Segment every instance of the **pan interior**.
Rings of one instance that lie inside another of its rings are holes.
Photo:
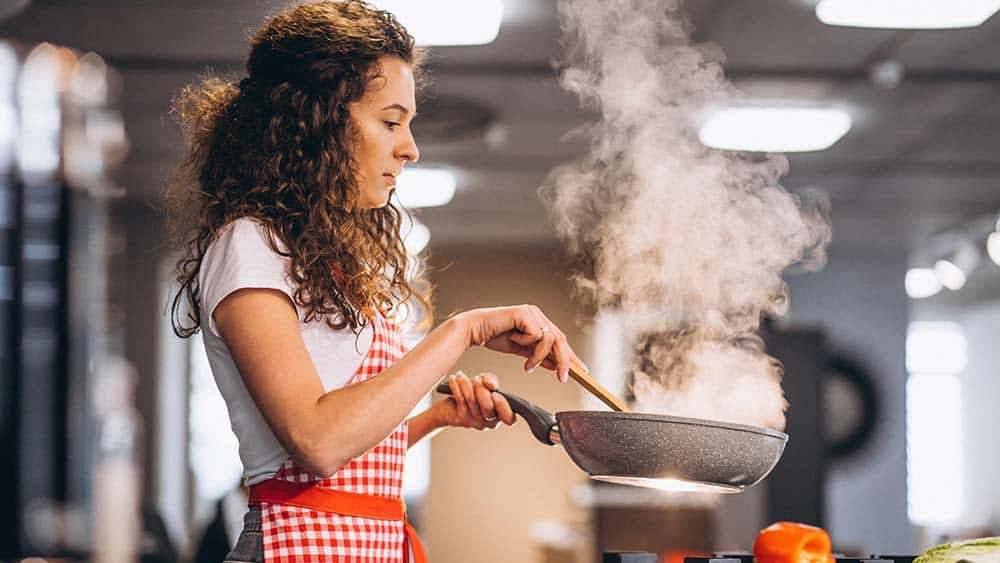
[[[743,492],[744,486],[739,486],[671,478],[654,478],[608,475],[590,475],[595,480],[618,484],[652,488],[666,491],[689,492],[724,493],[730,494]]]
[[[668,422],[674,425],[687,425],[699,427],[706,427],[728,429],[768,436],[787,441],[788,437],[785,433],[769,428],[765,428],[730,422],[666,415],[637,412],[593,411],[562,411],[557,414],[557,418],[568,415],[579,418],[588,417],[604,418],[614,420],[664,422]]]

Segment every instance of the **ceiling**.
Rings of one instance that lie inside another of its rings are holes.
[[[1000,15],[977,29],[921,32],[838,28],[823,25],[814,17],[812,2],[797,0],[687,1],[695,26],[695,39],[719,43],[727,53],[726,73],[742,91],[755,98],[829,101],[848,107],[856,125],[831,150],[790,156],[791,170],[783,184],[791,190],[819,186],[831,195],[835,245],[845,248],[910,248],[932,234],[1000,210]],[[536,190],[552,166],[580,157],[587,145],[564,136],[589,118],[573,97],[559,88],[553,62],[561,57],[555,0],[506,0],[504,25],[497,40],[488,46],[434,49],[427,108],[414,126],[424,162],[446,164],[460,172],[458,193],[450,206],[424,210],[419,217],[432,229],[432,244],[456,242],[552,243],[555,238]],[[281,2],[220,1],[214,2],[148,1],[38,0],[0,26],[0,36],[50,41],[98,52],[122,73],[124,87],[121,101],[132,151],[121,176],[130,197],[154,201],[180,145],[179,133],[166,115],[172,94],[210,67],[220,71],[240,72],[249,30]],[[891,90],[878,87],[868,78],[871,66],[888,58],[903,64],[903,82]],[[459,128],[451,137],[440,134],[449,119],[461,126],[462,117],[488,117],[488,127]]]

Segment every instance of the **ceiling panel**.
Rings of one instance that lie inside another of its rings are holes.
[[[914,245],[932,233],[1000,207],[1000,17],[974,30],[904,32],[829,27],[817,22],[809,0],[687,0],[698,39],[718,42],[727,52],[726,70],[749,99],[807,101],[839,105],[850,110],[855,123],[848,135],[828,151],[790,156],[791,172],[783,184],[796,191],[812,185],[830,192],[837,245]],[[552,167],[584,156],[588,142],[566,135],[594,116],[581,110],[575,97],[561,90],[552,64],[562,56],[554,0],[508,0],[505,22],[498,40],[489,46],[433,49],[425,116],[415,124],[425,163],[447,164],[460,172],[458,194],[450,207],[421,211],[437,242],[494,241],[552,243],[555,239],[536,190]],[[132,151],[121,177],[133,198],[154,201],[162,187],[164,174],[178,157],[180,139],[167,114],[171,96],[208,66],[239,72],[249,30],[281,2],[223,1],[219,2],[39,1],[0,27],[0,34],[30,40],[47,40],[97,51],[116,64],[124,80],[123,108]],[[492,118],[485,125],[450,138],[419,135],[456,116],[454,103],[480,108]],[[904,70],[903,82],[894,89],[880,89],[868,79],[868,66],[884,58],[899,60]]]

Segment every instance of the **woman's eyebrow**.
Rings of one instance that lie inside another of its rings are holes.
[[[381,109],[383,111],[392,109],[396,109],[400,111],[405,115],[412,113],[405,107],[399,104],[392,104]],[[416,117],[417,113],[413,111],[413,117]]]

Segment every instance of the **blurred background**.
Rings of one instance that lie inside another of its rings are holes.
[[[686,1],[696,40],[717,43],[726,52],[725,75],[760,108],[816,107],[836,111],[842,131],[827,146],[789,154],[790,172],[781,183],[791,192],[819,189],[830,196],[834,237],[824,270],[791,276],[791,311],[763,327],[769,351],[784,362],[790,442],[783,461],[761,486],[726,498],[595,485],[558,449],[539,445],[523,423],[495,432],[447,431],[410,453],[407,502],[434,562],[595,562],[602,550],[638,550],[663,554],[751,549],[757,530],[776,520],[802,521],[829,529],[836,550],[847,554],[914,553],[944,539],[1000,534],[999,410],[1000,256],[1000,21],[991,2],[955,2],[925,23],[918,8],[873,22],[834,19],[810,0]],[[160,193],[183,148],[179,130],[167,113],[178,89],[209,72],[240,78],[249,31],[284,3],[263,1],[165,2],[21,0],[0,7],[0,337],[0,499],[0,559],[33,556],[127,560],[135,552],[148,561],[219,560],[242,522],[241,468],[225,410],[205,361],[200,337],[178,340],[170,329],[168,301],[174,286]],[[595,118],[559,86],[560,30],[556,2],[549,0],[479,0],[437,15],[428,1],[413,15],[483,36],[435,38],[435,25],[404,21],[433,51],[414,130],[423,155],[418,169],[401,179],[398,196],[414,214],[408,244],[429,259],[439,318],[470,307],[532,302],[549,312],[603,383],[620,393],[630,350],[614,313],[588,319],[571,297],[571,268],[537,191],[551,169],[586,154],[586,141],[566,134]],[[505,388],[553,411],[597,407],[575,384],[561,386],[545,373],[523,374],[518,361],[473,349],[456,366],[467,373],[496,372]],[[950,23],[968,4],[987,14],[953,29],[920,29]],[[786,128],[780,131],[817,133],[819,125]]]

